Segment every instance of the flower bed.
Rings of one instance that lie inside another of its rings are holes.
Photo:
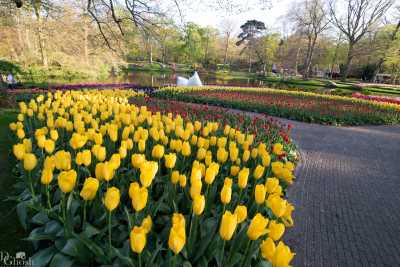
[[[367,100],[380,102],[394,104],[400,105],[400,99],[390,98],[392,97],[378,96],[373,96],[365,95],[357,92],[352,94],[352,97],[355,98]]]
[[[382,124],[392,124],[400,122],[400,106],[386,103],[378,103],[366,100],[352,98],[339,96],[323,95],[313,93],[278,90],[263,88],[244,88],[206,87],[190,88],[166,87],[154,94],[156,97],[172,99],[197,103],[201,103],[251,111],[261,112],[271,116],[278,116],[302,121],[320,123],[324,124],[345,125]]]
[[[122,266],[271,266],[288,266],[294,255],[281,239],[287,227],[294,225],[291,214],[294,208],[285,198],[286,188],[293,182],[296,150],[285,129],[271,121],[223,113],[213,117],[214,109],[202,110],[167,102],[157,109],[148,99],[142,98],[150,108],[128,103],[128,98],[141,95],[134,92],[114,90],[50,92],[31,99],[28,104],[21,101],[18,121],[9,125],[16,139],[13,152],[18,161],[15,172],[18,176],[17,186],[20,190],[17,209],[22,225],[30,232],[28,240],[32,241],[37,252],[32,259],[35,266],[107,265]],[[175,106],[174,114],[167,112]],[[256,134],[250,131],[258,129]]]

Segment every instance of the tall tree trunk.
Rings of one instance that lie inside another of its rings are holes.
[[[224,64],[227,64],[227,60],[229,45],[229,39],[230,35],[228,34],[226,34],[225,44],[224,55]]]
[[[298,65],[300,50],[301,50],[300,47],[297,49],[296,55],[295,66],[295,74],[297,77],[298,73]]]
[[[37,24],[37,35],[39,46],[39,50],[40,52],[42,65],[46,68],[48,67],[48,60],[47,55],[46,46],[43,34],[43,22],[40,13],[41,5],[41,1],[35,1],[34,5],[33,6]]]
[[[248,71],[250,74],[252,65],[251,58],[251,54],[249,51],[249,66]]]
[[[150,38],[148,39],[149,47],[149,63],[152,64],[153,62],[153,49],[152,44]]]
[[[311,46],[312,40],[310,36],[308,38],[307,49],[306,56],[304,60],[304,68],[305,66],[303,73],[303,79],[308,79],[307,69],[309,58],[310,53],[311,49]]]
[[[344,69],[343,74],[341,80],[345,82],[349,74],[350,67],[351,61],[352,63],[353,53],[354,43],[351,41],[350,40],[348,50],[346,62],[344,66]]]
[[[314,49],[315,49],[316,41],[317,37],[315,35],[312,41],[308,55],[307,61],[306,61],[307,63],[305,67],[304,77],[307,81],[309,79],[310,75],[312,61]]]

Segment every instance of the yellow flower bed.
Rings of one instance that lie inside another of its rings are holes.
[[[119,90],[92,90],[49,93],[38,96],[27,103],[19,103],[18,121],[9,125],[17,142],[13,147],[13,152],[18,161],[16,169],[25,188],[19,197],[18,209],[22,222],[31,232],[28,239],[34,241],[39,251],[34,257],[35,264],[52,264],[63,266],[71,262],[83,265],[113,264],[117,266],[161,266],[167,263],[177,266],[190,264],[194,266],[251,266],[261,264],[287,267],[295,254],[281,240],[286,228],[293,225],[292,214],[294,207],[284,198],[286,189],[293,181],[295,164],[288,159],[288,152],[282,144],[276,143],[271,147],[267,146],[268,136],[261,142],[256,143],[254,134],[238,130],[240,125],[224,125],[210,121],[191,121],[171,114],[153,113],[144,106],[139,107],[128,103],[128,98],[140,95],[134,92]]]

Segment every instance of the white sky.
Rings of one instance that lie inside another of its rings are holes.
[[[255,19],[264,22],[269,30],[284,32],[290,29],[285,29],[283,21],[281,17],[286,14],[288,10],[295,1],[296,0],[288,0],[272,1],[273,3],[270,8],[260,8],[260,1],[252,1],[257,4],[255,7],[248,11],[237,14],[228,15],[228,17],[237,23],[237,29],[248,20]],[[184,16],[186,22],[194,22],[203,26],[210,26],[217,27],[225,15],[223,11],[207,6],[200,0],[194,0],[190,7],[184,7],[182,11],[185,15]],[[237,1],[243,2],[246,0],[229,0],[234,2]]]

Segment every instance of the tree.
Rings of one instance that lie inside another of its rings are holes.
[[[327,11],[320,0],[305,0],[299,4],[301,5],[294,8],[291,12],[291,17],[294,22],[298,32],[303,35],[307,38],[307,48],[305,57],[304,61],[304,65],[303,78],[308,79],[310,74],[313,55],[317,40],[320,34],[327,29],[329,23],[329,19],[327,17]]]
[[[236,25],[235,21],[229,18],[224,18],[221,22],[219,27],[224,37],[224,55],[223,64],[227,64],[228,59],[229,47],[231,38],[233,33],[234,33],[236,26]]]
[[[247,50],[248,56],[249,67],[248,71],[251,72],[252,57],[251,57],[255,43],[256,39],[266,28],[264,23],[260,21],[254,20],[249,20],[239,28],[241,28],[242,32],[238,35],[239,41],[236,42],[237,47],[243,44],[246,46],[242,49],[242,53]]]
[[[383,66],[388,50],[390,50],[393,45],[398,37],[397,36],[400,31],[400,6],[397,7],[398,15],[398,22],[384,39],[383,52],[381,56],[380,56],[373,74],[373,80],[375,83],[377,74],[380,72]]]
[[[342,76],[342,80],[346,80],[349,73],[349,68],[354,57],[354,49],[357,44],[379,21],[393,4],[393,0],[345,0],[347,3],[347,7],[343,17],[338,15],[341,13],[336,10],[335,6],[338,0],[331,0],[329,3],[329,9],[331,18],[334,25],[338,30],[342,32],[347,39],[348,43],[348,52]]]

